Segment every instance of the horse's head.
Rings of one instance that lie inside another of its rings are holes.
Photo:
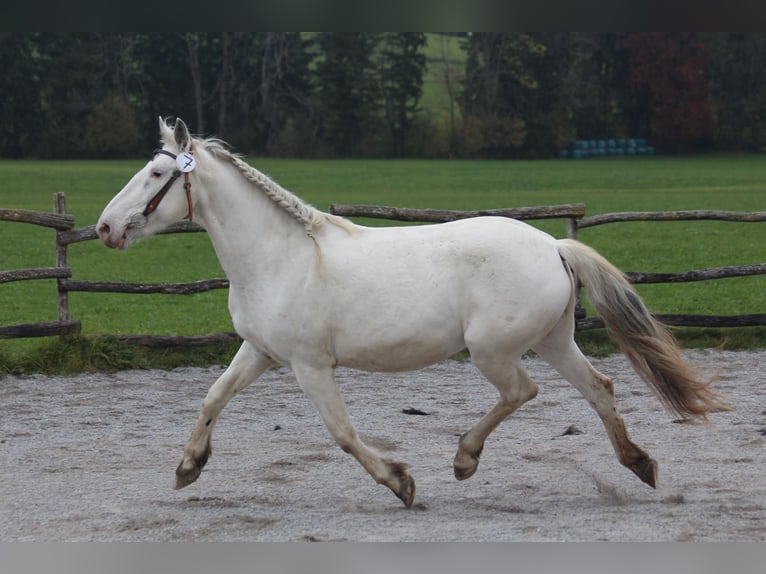
[[[96,229],[105,246],[125,250],[135,241],[162,231],[169,225],[187,217],[192,218],[192,205],[189,179],[195,166],[192,147],[192,140],[186,125],[179,118],[171,128],[161,117],[159,122],[162,147],[145,166],[133,176],[127,184],[107,205],[99,218]]]

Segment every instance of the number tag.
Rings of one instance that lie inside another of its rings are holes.
[[[194,158],[191,154],[187,152],[183,152],[176,157],[176,163],[177,167],[180,171],[184,173],[191,172],[195,167],[196,163]]]

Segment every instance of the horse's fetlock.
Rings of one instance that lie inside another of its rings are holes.
[[[458,455],[464,453],[472,458],[478,459],[483,451],[484,443],[476,444],[470,439],[468,431],[460,437],[458,445]]]

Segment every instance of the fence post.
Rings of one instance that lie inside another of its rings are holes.
[[[70,321],[70,317],[68,299],[68,292],[63,286],[61,277],[57,281],[57,309],[59,322],[66,322]],[[62,231],[57,229],[56,232],[56,268],[67,268],[67,244],[61,240]],[[66,213],[66,201],[64,192],[55,192],[53,195],[53,208],[55,213],[62,215]]]
[[[567,217],[567,237],[570,239],[577,239],[578,226],[578,222],[576,217]]]

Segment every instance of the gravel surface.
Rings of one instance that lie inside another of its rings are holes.
[[[182,491],[171,490],[175,470],[205,394],[223,367],[82,374],[68,377],[6,376],[0,380],[0,541],[196,541],[766,541],[766,352],[692,351],[689,359],[721,374],[717,387],[736,407],[736,411],[712,414],[710,425],[677,424],[619,354],[593,361],[596,368],[614,379],[618,402],[634,441],[659,461],[659,487],[653,491],[618,463],[600,421],[577,391],[539,359],[525,359],[526,368],[541,387],[538,397],[521,408],[488,439],[477,474],[463,483],[454,479],[451,465],[458,439],[494,402],[497,394],[470,362],[447,361],[413,373],[372,374],[339,368],[338,377],[352,418],[365,441],[408,465],[418,487],[414,507],[408,511],[387,488],[376,485],[356,461],[337,447],[288,370],[272,370],[232,401],[224,411],[213,438],[213,455],[199,480]],[[426,415],[404,414],[407,408],[422,411]]]

